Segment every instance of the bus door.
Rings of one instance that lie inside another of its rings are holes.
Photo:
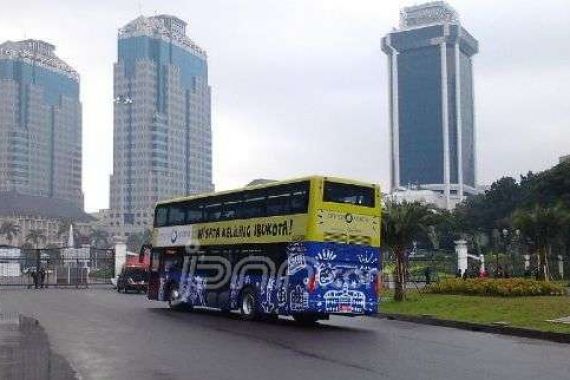
[[[151,248],[149,272],[148,287],[147,295],[149,300],[159,300],[161,268],[163,264],[162,261],[161,249],[157,248]]]

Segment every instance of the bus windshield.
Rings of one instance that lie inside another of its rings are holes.
[[[374,188],[370,187],[326,181],[324,185],[324,191],[323,200],[326,202],[341,203],[369,207],[375,207],[374,196]]]

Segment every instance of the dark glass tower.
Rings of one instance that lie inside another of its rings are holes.
[[[78,207],[83,209],[82,176],[82,125],[79,76],[76,71],[55,54],[55,46],[44,41],[31,39],[17,42],[8,41],[0,45],[0,192],[13,191],[23,194],[62,199],[72,203]]]
[[[400,28],[388,34],[382,41],[382,49],[388,56],[390,84],[391,161],[392,189],[410,186],[442,192],[449,208],[451,197],[462,199],[466,194],[476,194],[476,163],[472,57],[478,52],[478,42],[462,27],[457,12],[444,2],[439,1],[406,8],[401,11]]]
[[[152,209],[157,201],[172,197],[212,191],[212,149],[210,108],[210,87],[208,83],[207,57],[205,52],[187,36],[185,22],[174,16],[160,15],[151,17],[139,17],[120,29],[118,37],[118,61],[114,67],[114,160],[110,199],[112,222],[119,234],[138,232],[149,227],[152,220]]]

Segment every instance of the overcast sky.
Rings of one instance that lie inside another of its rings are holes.
[[[325,174],[351,177],[381,183],[386,190],[389,183],[389,144],[386,58],[380,50],[380,38],[398,24],[399,8],[420,2],[392,0],[207,0],[42,0],[0,0],[0,41],[30,38],[43,39],[57,46],[55,52],[81,74],[81,100],[83,104],[83,185],[87,211],[108,207],[110,173],[112,169],[112,67],[117,58],[117,29],[139,15],[173,14],[189,22],[189,36],[208,52],[210,81],[212,89],[212,124],[214,139],[214,181],[218,190],[239,187],[255,178],[285,178],[308,174]],[[458,0],[449,2],[460,12],[463,24],[480,42],[480,53],[474,58],[475,70],[478,183],[487,185],[499,177],[546,169],[556,163],[559,156],[570,153],[570,47],[570,3],[566,0]]]

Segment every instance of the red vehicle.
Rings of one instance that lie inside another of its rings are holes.
[[[146,292],[148,285],[148,268],[140,266],[125,266],[118,277],[117,282],[117,291],[120,293],[122,290],[125,294],[129,291]]]
[[[126,293],[133,290],[139,292],[146,292],[148,285],[148,281],[149,257],[142,256],[142,261],[139,256],[128,255],[124,266],[117,279],[117,291],[120,292],[122,291]]]

